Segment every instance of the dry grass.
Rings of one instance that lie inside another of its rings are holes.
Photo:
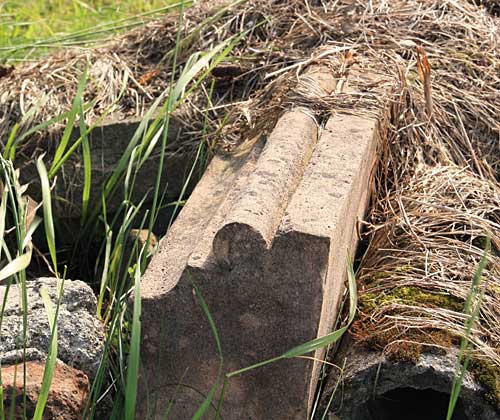
[[[227,150],[258,135],[264,135],[284,108],[305,102],[314,104],[320,116],[332,108],[358,112],[386,107],[377,181],[369,223],[371,242],[361,266],[360,290],[364,293],[383,293],[405,285],[463,300],[482,252],[483,237],[492,236],[493,250],[483,284],[486,290],[480,318],[472,337],[478,353],[500,367],[500,329],[498,322],[500,309],[499,234],[500,121],[500,20],[480,7],[463,0],[430,1],[402,0],[275,1],[258,0],[243,2],[216,15],[203,6],[186,11],[183,48],[180,61],[182,65],[193,51],[207,50],[229,36],[263,23],[249,33],[233,52],[231,61],[222,64],[211,74],[216,86],[210,103],[203,85],[180,111],[191,135],[185,147],[196,145],[200,138],[207,105],[209,109],[209,135]],[[110,105],[119,116],[141,116],[150,103],[166,88],[166,81],[170,79],[169,54],[175,42],[177,16],[170,16],[127,34],[108,47],[97,50],[65,52],[35,64],[18,67],[0,82],[0,133],[6,133],[28,108],[44,97],[46,104],[23,129],[68,109],[82,68],[90,62],[91,81],[84,95],[87,101],[95,100],[95,106],[87,111],[86,120],[93,121]],[[391,300],[371,314],[363,314],[370,328],[353,330],[359,340],[368,340],[370,335],[391,330],[393,339],[401,339],[410,331],[442,330],[460,337],[465,317],[458,310]],[[309,65],[320,62],[329,65],[339,80],[335,94],[319,97],[306,86],[301,87],[302,95],[291,97],[289,93],[297,82],[296,75]],[[25,156],[29,159],[37,148],[45,149],[58,138],[58,127],[39,135],[29,142]],[[125,95],[118,95],[125,81]],[[221,130],[221,122],[227,117],[227,124]]]
[[[441,345],[441,339],[435,340],[437,331],[445,331],[453,341],[462,335],[465,315],[461,313],[459,302],[464,302],[469,292],[475,267],[481,258],[486,237],[491,237],[494,251],[488,258],[489,262],[484,272],[481,287],[485,292],[481,308],[481,323],[477,324],[471,338],[479,355],[486,356],[498,366],[499,361],[500,331],[500,270],[498,260],[500,245],[500,189],[495,181],[480,178],[468,169],[452,165],[446,166],[439,165],[422,168],[398,191],[394,191],[373,210],[372,217],[382,222],[372,228],[372,239],[360,269],[361,300],[377,296],[377,308],[369,313],[362,313],[352,332],[357,339],[375,343],[381,347],[389,344],[388,340],[397,340],[417,336],[428,345]],[[394,292],[404,290],[406,294]]]

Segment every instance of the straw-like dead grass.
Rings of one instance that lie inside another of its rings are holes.
[[[498,364],[500,341],[500,267],[498,260],[500,245],[500,189],[496,183],[488,179],[481,179],[467,169],[452,165],[446,166],[439,165],[421,170],[398,191],[393,193],[383,206],[374,209],[373,216],[384,221],[373,228],[373,236],[362,266],[359,279],[361,286],[361,319],[354,325],[353,334],[359,339],[375,343],[382,347],[388,344],[388,339],[398,340],[417,331],[422,338],[428,333],[428,345],[441,344],[433,341],[435,331],[444,330],[453,338],[462,336],[465,317],[461,312],[471,285],[471,278],[482,255],[486,237],[491,237],[494,251],[489,255],[481,286],[485,293],[481,308],[481,323],[476,326],[472,339],[476,345],[476,351],[486,354],[493,361]],[[364,313],[363,308],[370,309],[369,313]]]
[[[376,189],[368,225],[371,242],[360,269],[360,295],[384,296],[398,290],[421,291],[430,299],[379,299],[376,310],[361,314],[352,332],[360,340],[368,342],[377,336],[386,338],[382,348],[397,340],[440,336],[434,345],[451,344],[462,334],[464,319],[460,306],[468,292],[474,270],[480,258],[486,235],[492,238],[493,249],[482,285],[486,289],[480,319],[471,336],[477,354],[500,368],[500,271],[498,263],[500,248],[500,200],[499,196],[500,158],[500,20],[483,8],[465,0],[427,1],[344,0],[328,1],[287,0],[255,0],[238,3],[214,16],[214,11],[199,6],[186,12],[181,67],[194,50],[208,50],[227,37],[264,22],[250,32],[232,53],[232,60],[219,65],[211,74],[216,86],[210,103],[209,131],[226,150],[271,128],[282,109],[306,102],[321,114],[337,108],[357,112],[386,107]],[[86,120],[92,121],[111,105],[116,116],[140,115],[165,88],[171,72],[169,54],[175,42],[177,16],[170,16],[121,37],[111,46],[89,51],[67,51],[31,65],[20,67],[0,80],[0,136],[5,142],[5,134],[29,107],[44,98],[45,105],[23,129],[68,109],[84,64],[90,63],[91,81],[84,95],[87,101],[96,100],[95,106],[87,111]],[[332,95],[319,97],[305,86],[299,87],[300,96],[290,94],[297,81],[296,74],[312,63],[328,64],[338,79],[338,88]],[[179,110],[192,135],[186,148],[200,140],[208,99],[204,86]],[[40,134],[29,142],[43,149],[58,138],[60,127],[53,128],[51,132]],[[220,123],[227,117],[227,125],[220,131]],[[125,80],[125,94],[118,97]]]

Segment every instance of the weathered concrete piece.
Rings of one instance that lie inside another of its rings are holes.
[[[107,179],[114,171],[140,124],[142,119],[131,118],[117,121],[107,119],[89,133],[89,141],[92,166],[92,174],[89,203],[90,208],[100,202],[103,187]],[[167,199],[173,199],[179,196],[183,187],[186,176],[194,160],[194,152],[190,146],[187,130],[178,119],[173,117],[169,124],[168,144],[165,156],[162,184],[162,190],[168,185],[167,194]],[[53,194],[60,199],[54,201],[54,211],[57,216],[64,219],[81,217],[84,179],[84,164],[82,155],[79,148],[63,166],[58,175],[57,181]],[[138,173],[132,199],[138,202],[153,189],[160,156],[160,141],[154,148],[150,158],[146,160]],[[21,169],[20,174],[22,183],[29,183],[28,193],[40,202],[39,176],[34,161],[25,162],[22,156],[16,164]],[[117,210],[123,199],[123,183],[119,183],[115,197],[107,201],[107,212],[113,212]],[[46,164],[50,164],[55,154],[55,150],[44,148],[47,153],[44,160]],[[75,128],[70,143],[77,140],[80,135],[79,129]]]
[[[266,249],[270,248],[277,227],[281,219],[284,209],[303,174],[304,169],[310,157],[317,140],[317,122],[303,111],[297,110],[285,114],[278,122],[268,140],[268,144],[261,154],[254,170],[245,181],[245,187],[239,194],[229,211],[225,216],[223,225],[218,231],[213,240],[213,251],[217,261],[233,266],[243,259],[248,259],[250,255],[255,258],[263,255]]]
[[[85,282],[66,280],[64,284],[64,292],[58,316],[58,358],[65,363],[82,371],[91,378],[96,374],[104,349],[104,326],[96,319],[96,298],[91,288]],[[44,358],[49,346],[51,331],[48,321],[48,317],[40,293],[42,286],[47,290],[55,311],[58,299],[57,282],[55,278],[41,278],[27,282],[28,321],[27,338],[27,360],[40,360]],[[21,301],[21,288],[16,283],[9,288],[1,326],[0,339],[0,356],[2,365],[21,362],[23,358],[23,319]],[[0,301],[3,302],[7,287],[0,285]]]
[[[77,420],[82,419],[90,387],[87,376],[82,372],[58,361],[55,367],[54,373],[44,412],[43,419],[60,420]],[[18,402],[22,401],[24,390],[26,397],[26,414],[28,418],[33,418],[40,393],[45,367],[45,361],[28,361],[25,365],[21,363],[16,365],[2,366],[1,371],[4,409],[9,410],[13,402],[15,406],[14,412],[16,420],[23,418],[23,406]],[[24,369],[26,369],[26,388],[24,388]],[[16,399],[12,401],[14,394]]]
[[[169,416],[176,419],[191,418],[218,376],[219,360],[212,331],[193,289],[193,282],[199,287],[217,326],[224,357],[224,372],[232,371],[272,357],[331,330],[346,277],[346,256],[353,253],[356,241],[356,219],[363,216],[366,205],[376,137],[376,120],[339,114],[332,116],[322,132],[305,108],[283,114],[263,149],[260,144],[245,156],[234,159],[215,158],[168,234],[161,242],[141,285],[143,342],[138,418],[160,418],[171,397],[175,400]],[[310,408],[319,368],[307,359],[284,360],[231,378],[221,416],[226,419],[303,419]],[[331,76],[327,86],[335,86]],[[177,383],[188,385],[176,388]]]
[[[341,379],[336,370],[332,370],[324,395],[328,400],[339,379],[342,381],[342,391],[337,391],[329,410],[341,419],[362,420],[404,418],[406,413],[412,412],[414,418],[446,418],[446,412],[456,370],[458,354],[457,350],[427,352],[422,354],[418,363],[406,362],[395,362],[387,359],[381,351],[369,351],[347,339],[336,356],[336,362],[341,365],[345,364]],[[468,371],[464,377],[461,388],[459,401],[453,418],[461,419],[494,420],[500,418],[489,403],[484,398],[485,390]],[[432,396],[429,391],[433,391],[436,397],[441,396],[444,403],[440,408],[436,402],[429,401]],[[397,390],[412,390],[405,402],[405,392],[400,393],[398,398]],[[399,403],[406,407],[399,417],[397,411]],[[415,411],[421,409],[420,417]],[[427,391],[420,394],[419,391]]]

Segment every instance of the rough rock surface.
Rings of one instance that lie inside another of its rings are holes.
[[[89,382],[87,376],[82,372],[68,366],[61,362],[57,362],[43,417],[44,420],[74,420],[81,419],[89,391]],[[21,364],[4,366],[1,370],[4,404],[5,409],[9,411],[13,395],[16,395],[15,418],[23,418],[22,396],[24,390],[23,371],[25,366],[27,375],[26,388],[26,414],[29,419],[33,417],[38,399],[45,367],[45,361],[28,361],[25,365]]]
[[[341,385],[342,391],[338,388],[331,408],[340,419],[369,420],[382,417],[379,406],[375,417],[369,402],[387,393],[399,389],[412,389],[416,391],[411,395],[414,400],[418,398],[417,390],[431,390],[444,394],[447,399],[451,390],[455,373],[458,354],[457,350],[451,349],[446,352],[423,353],[418,363],[404,362],[394,362],[387,359],[381,351],[369,351],[358,345],[353,345],[352,340],[345,340],[340,350],[336,355],[335,362],[339,367],[345,365],[342,372]],[[471,373],[465,373],[460,393],[461,405],[466,418],[477,420],[496,420],[500,417],[484,399],[485,389],[475,381]],[[329,378],[328,391],[324,393],[325,398],[329,398],[339,379],[336,370],[331,370],[334,374]],[[443,412],[439,418],[445,418],[447,412]],[[425,400],[421,404],[428,404]]]
[[[69,365],[83,371],[91,378],[95,376],[104,348],[104,327],[96,317],[96,298],[92,290],[88,285],[81,281],[65,280],[64,285],[64,291],[58,317],[58,358]],[[55,311],[58,297],[56,278],[40,278],[27,282],[28,320],[28,325],[26,341],[27,355],[27,360],[39,360],[43,358],[48,348],[51,332],[48,321],[48,317],[40,293],[41,287],[45,287],[51,299]],[[3,365],[22,360],[23,336],[23,323],[21,299],[21,288],[13,283],[8,289],[5,309],[1,326],[0,347],[0,355]],[[0,286],[0,301],[3,301],[8,286]]]

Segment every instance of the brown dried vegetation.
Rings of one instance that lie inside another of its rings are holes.
[[[421,350],[444,349],[460,341],[465,318],[462,307],[487,236],[492,239],[492,249],[481,285],[485,289],[479,321],[473,329],[474,359],[490,367],[486,376],[478,369],[479,378],[488,376],[490,395],[497,396],[500,364],[500,181],[500,20],[480,6],[464,0],[430,1],[416,0],[316,1],[282,0],[243,1],[215,13],[203,6],[185,12],[180,67],[194,51],[207,51],[224,39],[247,29],[251,32],[237,45],[228,62],[221,63],[211,76],[216,85],[212,99],[207,98],[208,85],[204,85],[178,110],[193,136],[181,146],[189,150],[201,139],[206,109],[209,105],[209,138],[228,150],[267,132],[283,109],[303,103],[313,104],[320,117],[332,109],[348,112],[368,112],[385,107],[385,117],[380,123],[382,138],[371,212],[367,222],[369,245],[359,270],[360,312],[351,332],[356,339],[387,352],[396,359],[418,360]],[[3,77],[0,86],[0,141],[6,142],[5,135],[29,108],[42,99],[45,107],[21,127],[22,131],[69,108],[83,66],[90,63],[90,80],[84,99],[96,102],[86,113],[87,122],[93,121],[111,106],[115,116],[141,116],[153,100],[166,89],[171,70],[170,62],[178,19],[173,15],[123,36],[112,45],[91,51],[68,50],[38,63],[21,66]],[[296,87],[298,75],[306,66],[319,62],[329,65],[338,79],[338,89],[330,96],[319,95],[306,85],[299,87],[299,95],[290,96],[291,88]],[[49,132],[40,133],[25,144],[25,160],[57,142],[61,127],[56,126]]]

